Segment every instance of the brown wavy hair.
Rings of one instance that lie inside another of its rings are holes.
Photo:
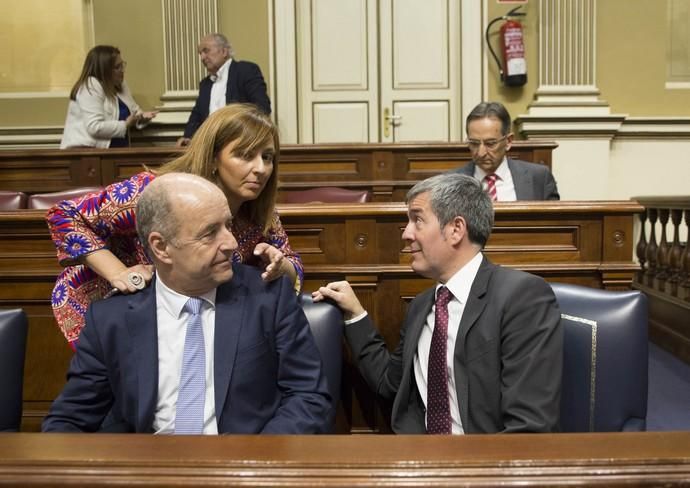
[[[278,129],[269,117],[253,104],[231,104],[212,113],[197,130],[183,155],[165,164],[154,172],[159,175],[174,172],[191,173],[202,177],[216,184],[227,196],[229,192],[215,172],[217,164],[216,159],[222,149],[230,143],[238,141],[233,152],[238,155],[253,153],[272,143],[275,149],[272,172],[263,190],[256,199],[244,202],[240,207],[239,215],[262,227],[264,234],[271,228],[276,201],[278,182],[279,154],[280,150]]]
[[[114,75],[114,70],[117,56],[121,54],[117,47],[106,45],[97,45],[88,52],[80,75],[77,81],[71,89],[70,96],[70,100],[76,100],[76,96],[81,86],[86,84],[88,90],[87,81],[89,77],[94,77],[101,83],[104,92],[107,97],[116,98],[118,93],[121,91],[121,86],[115,82]]]

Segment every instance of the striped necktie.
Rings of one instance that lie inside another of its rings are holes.
[[[204,407],[206,391],[205,382],[205,350],[201,316],[202,299],[195,297],[190,297],[183,309],[189,314],[184,349],[178,397],[176,408],[175,429],[175,434],[202,434],[204,423]]]
[[[493,173],[484,177],[486,184],[486,191],[489,195],[492,201],[497,201],[497,197],[496,182],[499,178],[495,173]]]

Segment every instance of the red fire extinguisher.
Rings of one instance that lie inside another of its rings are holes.
[[[505,15],[494,19],[488,24],[486,32],[486,40],[490,50],[497,64],[502,82],[508,86],[523,86],[527,81],[527,71],[525,55],[525,49],[523,32],[521,23],[512,18],[526,15],[517,11],[520,7],[516,7]],[[500,62],[493,49],[489,40],[489,29],[493,23],[500,20],[507,20],[500,28],[500,35],[503,58],[503,63]]]

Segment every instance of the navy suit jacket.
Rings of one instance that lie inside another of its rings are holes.
[[[541,278],[524,272],[494,265],[484,257],[471,288],[459,326],[454,351],[454,377],[461,420],[465,433],[550,432],[557,431],[559,425],[563,346],[563,335],[558,305],[551,287]],[[352,355],[369,386],[381,397],[393,400],[391,419],[393,431],[400,434],[422,434],[426,432],[424,404],[417,388],[414,365],[420,335],[434,303],[435,286],[415,298],[409,305],[397,348],[391,353],[368,317],[344,327],[345,335],[352,349]]]
[[[226,92],[226,104],[235,103],[250,103],[254,104],[267,114],[271,114],[271,104],[267,92],[266,84],[259,67],[253,62],[232,60],[229,68]],[[199,94],[184,131],[184,137],[191,138],[196,131],[209,115],[209,107],[211,90],[213,83],[209,75],[200,81]]]
[[[560,196],[558,192],[556,182],[550,170],[544,165],[508,158],[508,165],[511,172],[516,193],[517,200],[559,200]],[[474,161],[465,166],[451,171],[470,176],[474,176],[475,166]]]
[[[214,354],[215,407],[219,433],[270,433],[274,434],[326,432],[331,428],[334,414],[319,354],[305,316],[296,299],[292,285],[285,278],[268,283],[262,282],[258,268],[235,264],[233,279],[217,288],[215,319]],[[158,387],[158,357],[155,284],[134,295],[122,295],[93,303],[88,312],[86,325],[81,334],[78,347],[69,369],[67,383],[43,423],[43,430],[62,432],[97,431],[110,409],[121,424],[119,431],[152,433]]]

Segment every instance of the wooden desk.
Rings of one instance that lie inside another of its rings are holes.
[[[305,289],[310,292],[328,281],[349,279],[391,349],[397,344],[401,324],[409,301],[432,283],[414,274],[409,266],[409,252],[401,236],[406,220],[406,209],[403,204],[389,203],[340,205],[282,205],[279,210],[293,247],[301,254],[305,267]],[[497,204],[494,230],[485,251],[494,262],[532,272],[553,281],[574,283],[597,288],[630,289],[633,275],[640,268],[632,261],[632,236],[633,216],[644,209],[634,202],[517,202]],[[0,212],[0,307],[23,307],[29,316],[29,335],[24,390],[24,430],[36,430],[49,405],[62,388],[71,352],[55,325],[50,306],[50,296],[59,267],[41,211]],[[339,413],[339,432],[387,432],[389,428],[386,406],[378,403],[348,360],[344,366],[342,404]]]
[[[371,191],[375,201],[403,201],[405,193],[415,182],[450,169],[466,165],[471,159],[467,145],[460,143],[429,143],[422,144],[353,144],[282,145],[279,167],[281,187],[291,191],[322,186],[337,186]],[[24,150],[0,151],[0,189],[36,193],[60,191],[76,187],[103,186],[130,176],[142,170],[144,164],[153,168],[182,154],[183,149],[169,147],[136,147],[116,149]],[[558,145],[549,141],[519,141],[514,143],[510,152],[510,156],[551,167],[551,153]]]
[[[339,486],[356,487],[393,486],[603,486],[688,486],[690,482],[690,432],[649,433],[525,435],[423,436],[223,436],[219,437],[181,436],[62,434],[0,434],[0,485],[44,487],[69,486],[220,486]]]

